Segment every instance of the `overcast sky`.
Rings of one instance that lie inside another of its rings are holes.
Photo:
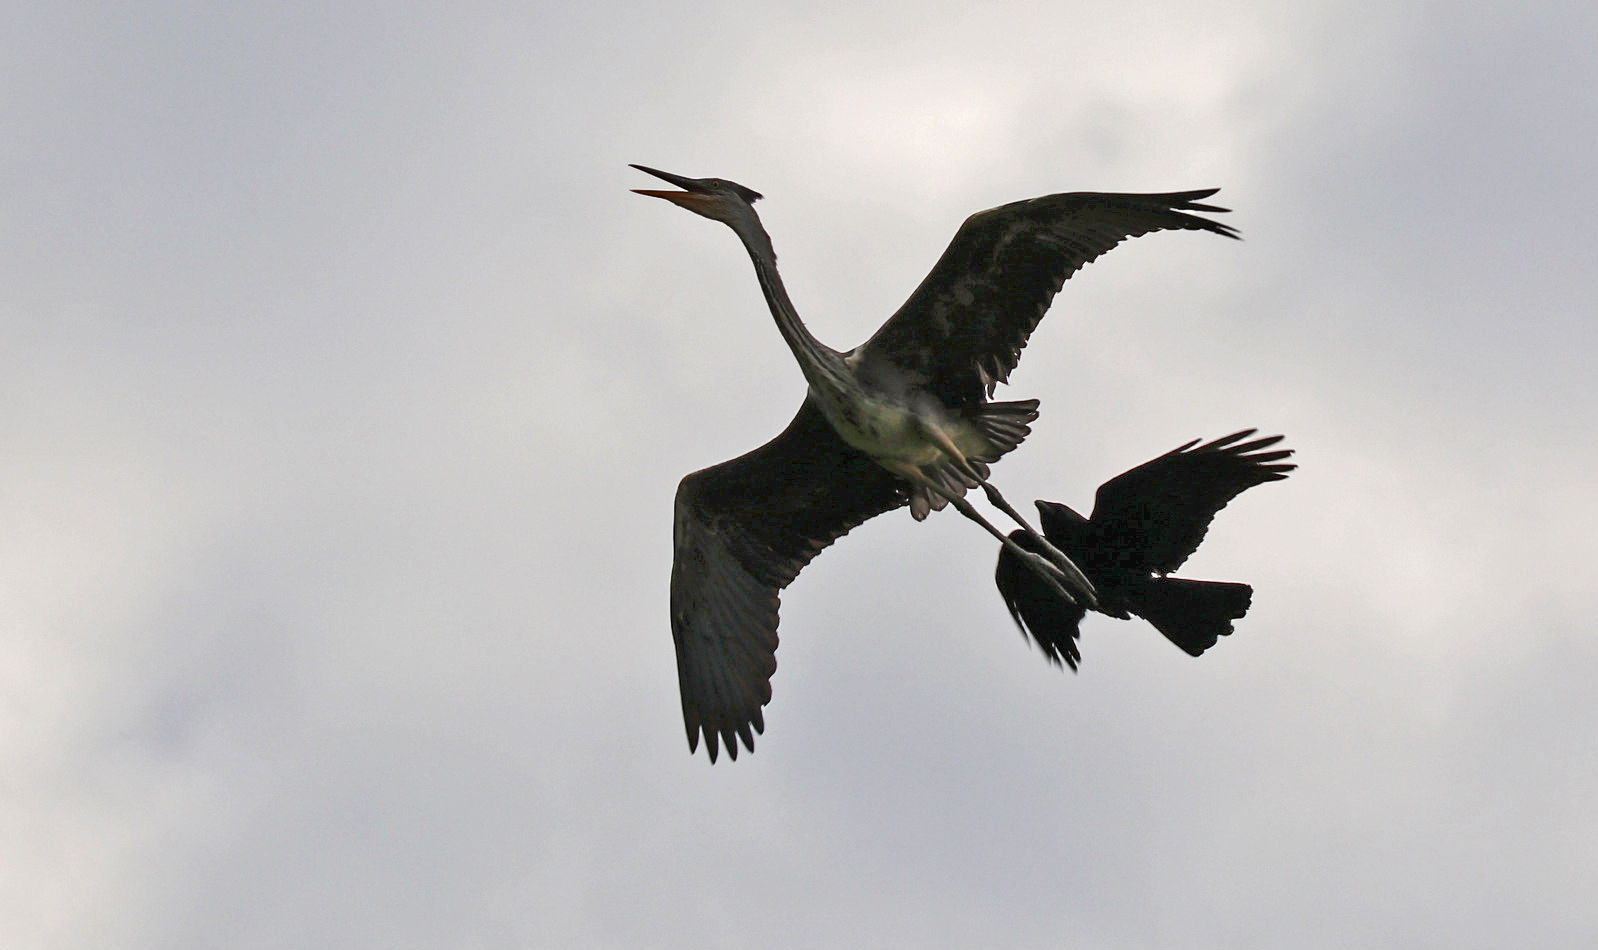
[[[1598,215],[1598,8],[1589,2],[1029,3],[82,3],[12,0],[0,37],[0,943],[21,948],[1058,948],[1593,947],[1598,937],[1598,589],[1594,582]],[[1180,443],[1252,426],[1286,435],[1301,470],[1233,502],[1182,574],[1254,584],[1252,613],[1203,659],[1188,658],[1140,621],[1086,620],[1079,675],[1052,668],[1018,636],[991,585],[995,544],[957,515],[879,517],[830,548],[785,592],[774,697],[755,754],[712,766],[684,744],[667,611],[672,495],[682,474],[744,452],[780,431],[805,391],[730,231],[626,189],[653,185],[629,161],[754,187],[797,305],[821,340],[844,350],[864,340],[913,288],[969,212],[1058,190],[1163,191],[1217,186],[1245,242],[1160,233],[1124,245],[1068,282],[1002,398],[1041,398],[1043,419],[994,479],[1014,501],[1045,497],[1086,509],[1099,482]]]

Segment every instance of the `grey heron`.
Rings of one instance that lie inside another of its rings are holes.
[[[1062,503],[1036,501],[1045,537],[1082,567],[1099,593],[1095,611],[1120,619],[1141,616],[1181,649],[1196,657],[1232,631],[1232,621],[1243,617],[1251,605],[1252,588],[1247,584],[1168,577],[1199,547],[1215,514],[1245,489],[1285,478],[1297,465],[1285,461],[1293,450],[1275,448],[1282,435],[1249,440],[1256,430],[1250,428],[1199,446],[1196,439],[1111,479],[1097,489],[1091,517],[1085,518]],[[1087,607],[1063,599],[1050,586],[1039,583],[1021,561],[1001,548],[995,575],[996,584],[1018,628],[1036,643],[1050,662],[1076,669],[1080,656],[1075,639]],[[1030,536],[1018,530],[1010,538],[1025,549],[1036,543]]]
[[[675,498],[671,613],[683,714],[691,752],[703,733],[712,763],[722,742],[736,759],[738,739],[752,752],[754,733],[761,733],[775,665],[779,595],[815,554],[852,528],[885,511],[908,504],[916,521],[950,504],[1001,541],[1006,551],[1064,601],[1093,604],[1094,586],[1074,563],[1045,540],[988,482],[989,465],[1020,444],[1037,416],[1037,401],[990,402],[996,383],[1006,381],[1031,333],[1067,277],[1125,239],[1164,229],[1201,230],[1236,238],[1234,228],[1190,213],[1228,210],[1199,203],[1219,189],[1161,194],[1062,193],[1008,204],[968,217],[941,258],[905,304],[865,344],[843,353],[819,342],[802,323],[783,285],[772,244],[753,207],[761,194],[724,178],[697,179],[632,165],[682,190],[637,190],[730,226],[747,249],[771,314],[808,384],[807,396],[788,428],[769,443],[745,455],[684,477]],[[977,486],[1021,527],[1031,543],[1024,549],[985,519],[963,496]]]

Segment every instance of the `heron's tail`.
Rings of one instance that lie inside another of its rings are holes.
[[[1233,631],[1232,621],[1245,615],[1251,604],[1252,588],[1247,584],[1158,577],[1151,579],[1129,607],[1131,611],[1149,621],[1168,639],[1189,654],[1196,657],[1215,644],[1220,636],[1229,635]]]
[[[1038,419],[1039,400],[1033,399],[1007,402],[990,402],[967,408],[966,415],[993,446],[994,452],[989,456],[971,456],[977,461],[994,462],[1020,444],[1030,432],[1029,423]]]
[[[950,494],[961,496],[978,485],[972,475],[985,480],[989,474],[988,463],[994,462],[1019,445],[1030,432],[1029,423],[1038,417],[1037,399],[1011,402],[987,403],[967,408],[964,414],[977,428],[988,445],[979,451],[972,451],[964,458],[964,466],[953,460],[946,459],[922,467],[921,474]],[[919,485],[912,490],[910,501],[912,516],[918,521],[923,520],[929,512],[942,510],[948,502],[940,493]]]

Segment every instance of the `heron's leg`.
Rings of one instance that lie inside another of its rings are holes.
[[[1033,528],[1018,511],[1011,506],[991,483],[985,480],[979,479],[979,483],[986,495],[990,503],[1008,515],[1031,536],[1039,537],[1040,533]]]
[[[1070,558],[1027,522],[1003,497],[993,485],[984,479],[978,481],[992,504],[1007,514],[1039,545],[1043,554],[1066,574],[1074,583],[1078,583],[1089,591],[1094,591],[1093,585]],[[1090,606],[1096,603],[1096,596],[1090,600]]]
[[[991,502],[1011,517],[1039,546],[1046,558],[1078,594],[1066,596],[1071,603],[1082,603],[1090,607],[1097,605],[1096,588],[1074,562],[1027,522],[976,469],[942,429],[933,425],[922,426],[922,431],[941,447],[948,460],[959,472],[973,483],[982,487]],[[1017,552],[1023,551],[989,523],[961,497],[956,497],[928,479],[926,485],[947,499],[969,518],[975,520]],[[1031,564],[1031,559],[1023,556],[1023,560]]]
[[[969,519],[977,523],[1001,542],[1004,547],[1036,573],[1070,603],[1091,606],[1097,605],[1096,590],[1092,584],[1071,561],[1061,553],[1061,557],[1071,570],[1065,570],[1051,559],[1026,550],[989,522],[962,496],[947,491],[929,482],[929,487],[947,500]],[[1051,549],[1046,539],[1039,539]]]
[[[972,482],[983,489],[990,503],[1005,513],[1048,551],[1052,551],[1069,564],[1069,559],[1055,548],[1040,532],[1033,528],[1019,512],[1005,500],[995,487],[976,470],[944,431],[930,426],[923,429],[941,447],[951,463]],[[1075,565],[1071,564],[1070,571],[1076,571]]]

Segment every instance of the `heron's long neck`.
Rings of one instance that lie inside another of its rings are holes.
[[[752,259],[761,288],[780,332],[798,361],[810,385],[836,385],[847,374],[841,354],[823,344],[813,336],[800,319],[786,291],[776,266],[776,258],[769,237],[756,219],[734,228],[742,239]]]

